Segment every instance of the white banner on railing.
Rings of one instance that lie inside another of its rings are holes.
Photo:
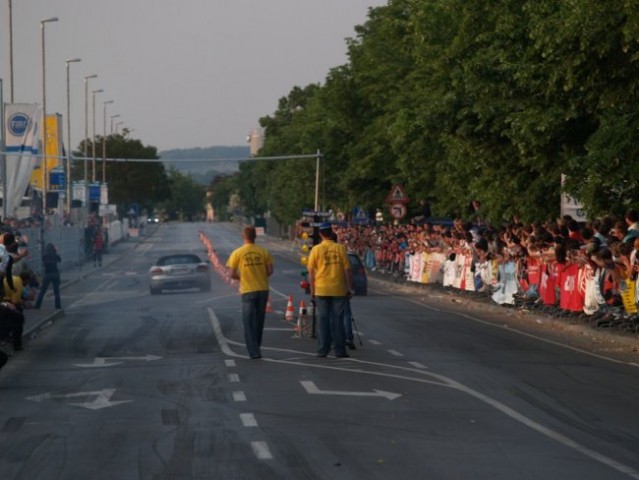
[[[3,193],[8,217],[15,216],[16,210],[19,206],[28,186],[32,172],[38,161],[39,126],[41,114],[41,110],[38,104],[5,104],[5,122],[6,180]]]

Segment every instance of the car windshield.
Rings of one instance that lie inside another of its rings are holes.
[[[201,263],[201,260],[195,255],[181,255],[177,256],[173,256],[163,257],[158,260],[157,265],[160,266],[183,265],[184,264],[194,264]]]

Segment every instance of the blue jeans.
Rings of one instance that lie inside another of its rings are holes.
[[[344,324],[343,319],[345,306],[347,299],[346,297],[324,296],[315,296],[318,313],[319,322],[318,331],[318,353],[326,356],[331,349],[331,345],[334,345],[336,355],[346,355]]]
[[[43,277],[43,281],[36,302],[34,306],[36,309],[40,308],[45,294],[48,288],[49,284],[52,284],[55,302],[55,309],[61,309],[60,290],[60,277],[59,273],[49,274],[45,273]]]
[[[242,307],[242,316],[245,340],[247,350],[251,358],[259,358],[261,354],[260,346],[261,347],[263,331],[265,320],[265,314],[269,291],[256,291],[245,293],[241,295]]]
[[[350,300],[346,299],[343,316],[343,322],[345,334],[345,343],[353,343],[352,313],[350,304]]]

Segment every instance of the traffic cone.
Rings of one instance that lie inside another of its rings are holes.
[[[273,313],[273,310],[274,312],[270,299],[270,295],[267,299],[266,309],[266,313]]]
[[[306,315],[307,312],[304,300],[301,300],[299,306],[299,316]]]
[[[293,321],[294,319],[294,311],[293,298],[294,297],[290,296],[288,298],[288,302],[286,307],[285,316],[285,320],[288,321]]]

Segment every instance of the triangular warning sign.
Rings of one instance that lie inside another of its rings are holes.
[[[389,194],[386,199],[386,203],[408,203],[409,199],[402,185],[397,184],[393,186]]]

